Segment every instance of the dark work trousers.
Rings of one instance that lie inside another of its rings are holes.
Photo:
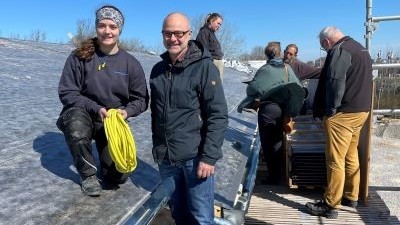
[[[107,140],[103,124],[99,119],[93,119],[89,114],[89,113],[82,109],[77,107],[72,107],[63,112],[57,122],[57,126],[64,134],[68,146],[73,159],[74,164],[81,178],[83,179],[96,174],[97,169],[94,157],[92,151],[92,140],[95,140],[96,146],[100,161],[101,173],[103,180],[107,183],[124,183],[128,178],[130,174],[123,174],[117,171],[109,153]]]
[[[283,166],[283,151],[282,147],[283,135],[282,123],[283,119],[281,107],[277,104],[272,102],[266,102],[268,103],[261,104],[259,108],[258,115],[259,133],[261,144],[263,151],[264,158],[266,161],[268,170],[269,178],[266,180],[272,184],[278,184],[280,180]]]

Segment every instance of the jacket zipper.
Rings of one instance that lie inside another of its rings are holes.
[[[167,72],[167,78],[168,80],[172,80],[172,72],[171,71],[172,69],[171,66]]]
[[[172,70],[172,65],[169,65],[169,68],[167,72],[168,85],[165,88],[165,101],[164,108],[165,132],[164,132],[166,143],[167,149],[165,154],[169,155],[168,156],[168,159],[172,166],[172,164],[169,152],[169,147],[167,135],[168,116],[168,112],[167,114],[169,102],[171,98],[172,86],[173,81]],[[165,158],[165,155],[164,156]]]

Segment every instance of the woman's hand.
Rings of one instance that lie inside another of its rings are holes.
[[[121,115],[124,120],[128,119],[127,118],[127,111],[122,109],[118,109],[118,113]]]
[[[101,108],[98,113],[102,121],[107,117],[109,117],[110,116],[106,109],[105,108]]]

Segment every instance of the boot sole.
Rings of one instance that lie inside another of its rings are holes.
[[[86,195],[92,197],[99,197],[101,195],[101,191],[90,192],[86,191],[83,189],[82,188],[82,192]]]
[[[321,212],[316,212],[310,209],[307,205],[306,203],[306,205],[307,211],[312,215],[316,216],[320,216],[325,217],[329,219],[336,219],[338,218],[338,214],[337,210],[336,212],[327,213]]]

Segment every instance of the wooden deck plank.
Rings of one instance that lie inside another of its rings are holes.
[[[310,215],[305,207],[305,203],[321,198],[323,193],[323,189],[291,189],[285,186],[257,185],[254,189],[250,204],[245,220],[245,225],[268,224],[347,224],[351,225],[364,224],[376,225],[383,224],[393,224],[389,219],[390,212],[383,201],[374,190],[370,190],[368,205],[360,205],[355,209],[348,207],[342,206],[340,210],[338,219],[330,219]]]

